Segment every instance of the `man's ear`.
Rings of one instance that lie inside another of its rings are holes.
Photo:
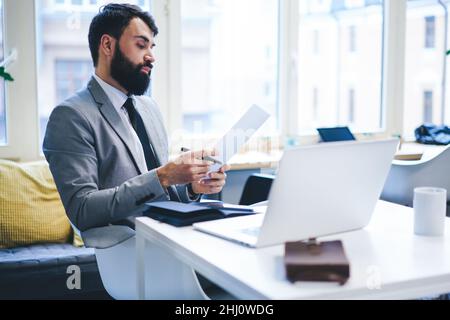
[[[99,49],[106,57],[113,57],[115,48],[116,40],[116,39],[109,35],[105,34],[101,37]]]

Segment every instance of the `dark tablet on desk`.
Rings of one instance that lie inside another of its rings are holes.
[[[354,136],[348,127],[336,127],[332,128],[318,128],[317,130],[319,133],[322,142],[326,142],[347,141],[356,140]]]

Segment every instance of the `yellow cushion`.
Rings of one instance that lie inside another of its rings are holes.
[[[5,160],[0,160],[0,248],[8,248],[38,243],[62,243],[74,241],[78,245],[82,245],[78,239],[74,239],[72,229],[66,214],[47,163],[43,161],[28,163],[17,163]]]
[[[77,247],[83,247],[84,245],[84,243],[81,237],[77,232],[73,232],[73,240],[72,244]]]

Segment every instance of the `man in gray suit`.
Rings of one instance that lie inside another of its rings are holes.
[[[49,165],[66,211],[72,224],[82,231],[114,224],[124,224],[134,227],[134,217],[141,215],[145,208],[144,203],[149,201],[168,200],[187,202],[198,199],[201,194],[212,194],[220,192],[225,184],[227,165],[217,173],[208,174],[210,162],[202,161],[203,156],[212,154],[205,151],[185,153],[174,161],[168,161],[168,139],[159,110],[154,100],[144,95],[149,85],[151,72],[155,58],[152,51],[158,30],[152,17],[135,6],[129,5],[110,4],[102,8],[91,23],[89,33],[89,44],[95,68],[95,72],[87,87],[58,105],[53,111],[50,117],[43,146],[44,153]]]

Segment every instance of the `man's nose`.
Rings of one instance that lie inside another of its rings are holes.
[[[146,54],[144,58],[145,62],[147,62],[154,63],[156,59],[155,58],[155,57],[152,52],[150,52]]]

